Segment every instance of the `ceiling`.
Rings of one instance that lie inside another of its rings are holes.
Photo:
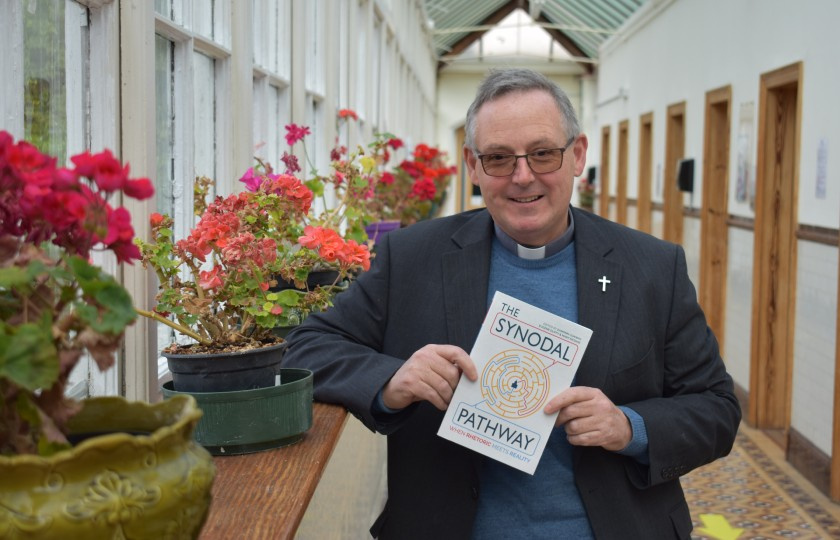
[[[455,57],[517,8],[526,12],[550,34],[576,61],[581,62],[589,72],[596,61],[600,44],[613,35],[617,29],[644,4],[646,0],[424,0],[426,12],[434,39],[434,45],[441,67],[446,65],[448,58]]]

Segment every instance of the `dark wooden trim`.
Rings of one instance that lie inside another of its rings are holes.
[[[728,226],[745,230],[754,231],[754,219],[752,218],[737,216],[730,214],[727,219],[727,224]]]
[[[476,26],[491,26],[497,24],[518,7],[527,13],[531,10],[529,0],[511,0],[480,22],[476,23]],[[555,28],[545,28],[546,32],[566,50],[573,56],[581,58],[590,58],[565,32]],[[453,44],[450,49],[444,56],[457,56],[485,34],[488,30],[472,31]],[[589,62],[576,62],[590,75],[594,73],[594,64]],[[551,21],[541,14],[535,22],[552,24],[556,21]],[[438,60],[438,71],[449,63],[444,60]]]
[[[701,217],[701,210],[698,208],[693,208],[683,207],[683,217],[690,217],[700,219]]]
[[[838,247],[840,244],[839,240],[840,232],[838,229],[807,225],[800,224],[796,231],[796,239],[801,240]]]
[[[819,449],[809,440],[792,428],[789,433],[788,448],[786,457],[792,466],[823,493],[829,496],[830,457]]]
[[[651,203],[651,207],[652,211],[657,211],[664,212],[664,203],[655,201]]]
[[[573,56],[583,58],[590,58],[567,34],[558,29],[552,28],[544,28],[552,37],[556,41]],[[589,75],[594,74],[594,64],[585,62],[577,62]],[[546,23],[550,24],[554,22],[549,20],[545,16],[541,14],[538,18],[536,22],[541,23]],[[527,13],[528,8],[524,9]]]
[[[528,9],[525,0],[510,0],[483,20],[475,25],[478,26],[491,26],[497,24],[513,11],[518,8],[523,8],[527,13]],[[487,30],[471,32],[453,44],[445,56],[456,56],[465,50],[476,41],[482,37]],[[446,66],[447,62],[443,60],[439,60],[438,65],[438,71]]]
[[[633,206],[637,206],[638,203],[636,199],[629,198],[628,197],[627,202],[628,207]]]

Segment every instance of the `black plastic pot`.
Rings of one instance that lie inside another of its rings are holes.
[[[340,272],[336,270],[319,270],[310,272],[306,281],[308,289],[311,290],[319,286],[325,287],[335,284]],[[270,290],[275,292],[288,289],[297,289],[294,284],[295,283],[284,280],[278,276],[276,278],[278,282],[277,286],[270,288]]]
[[[174,390],[182,392],[220,392],[255,389],[275,386],[277,377],[280,373],[280,363],[287,343],[283,342],[275,345],[240,352],[209,354],[180,354],[162,353],[167,360],[172,379]]]

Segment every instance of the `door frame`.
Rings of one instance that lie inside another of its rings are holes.
[[[707,317],[708,323],[718,340],[720,349],[724,348],[724,342],[728,249],[728,210],[732,93],[731,85],[706,92],[705,106],[701,230],[699,294],[700,303]]]
[[[639,163],[637,205],[637,228],[643,232],[652,233],[652,190],[653,168],[653,111],[640,115],[639,122]]]
[[[760,75],[760,80],[756,183],[753,288],[749,404],[748,421],[755,427],[775,431],[781,438],[780,443],[786,450],[791,416],[796,287],[797,241],[796,237],[798,198],[802,96],[802,63],[798,62]]]
[[[666,123],[666,147],[665,152],[663,197],[664,201],[664,213],[663,238],[674,243],[681,244],[683,239],[684,219],[684,197],[677,185],[677,167],[679,160],[685,156],[686,110],[686,101],[668,105]]]
[[[609,125],[602,126],[601,139],[600,174],[598,174],[599,190],[599,200],[598,215],[603,217],[609,219],[610,200],[609,191],[610,155],[610,141],[611,129]]]

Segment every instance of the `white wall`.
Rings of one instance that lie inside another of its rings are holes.
[[[628,192],[635,193],[638,182],[638,121],[641,114],[653,111],[653,162],[659,184],[665,149],[666,107],[685,100],[685,156],[696,158],[694,207],[701,204],[705,93],[729,84],[732,90],[729,213],[754,219],[750,202],[735,199],[740,134],[746,136],[750,174],[754,180],[760,75],[799,61],[803,64],[798,210],[799,223],[836,230],[840,221],[840,182],[835,161],[840,152],[840,124],[837,120],[836,104],[840,81],[837,54],[840,37],[836,29],[840,14],[840,2],[833,0],[811,0],[793,5],[779,0],[650,0],[626,25],[623,32],[604,44],[600,52],[595,120],[598,129],[607,125],[615,131],[619,122],[629,118]],[[792,417],[792,426],[827,454],[831,453],[838,253],[835,247],[799,240],[798,255]],[[749,231],[730,229],[724,358],[737,383],[748,390],[750,344],[753,234]],[[818,150],[822,144],[826,154],[824,190],[818,190]],[[600,139],[591,140],[591,159],[600,160]],[[611,163],[617,163],[616,144],[611,145]],[[743,111],[753,118],[742,127]],[[661,191],[655,190],[654,200],[661,201]]]
[[[833,0],[812,0],[793,6],[781,0],[651,0],[629,22],[640,22],[630,33],[612,38],[601,50],[598,83],[598,102],[618,94],[620,88],[625,88],[628,98],[612,101],[596,110],[596,124],[615,126],[620,120],[630,119],[630,148],[638,148],[638,117],[645,112],[654,111],[654,168],[664,162],[666,109],[669,104],[686,101],[686,156],[696,158],[695,190],[702,189],[703,118],[706,91],[732,84],[731,183],[736,179],[738,116],[741,104],[751,104],[754,111],[758,104],[760,74],[800,61],[804,63],[799,209],[800,222],[806,224],[837,228],[840,203],[840,185],[836,173],[832,176],[832,142],[840,145],[840,124],[833,113],[840,82],[840,71],[837,66],[837,22],[840,18],[840,3]],[[827,190],[825,198],[816,198],[817,147],[823,138],[828,144]],[[732,192],[729,203],[730,213],[753,218],[748,203],[737,203]],[[638,154],[630,151],[628,182],[637,184]],[[753,172],[755,164],[756,113],[751,132]],[[592,141],[592,157],[600,156],[599,141]],[[612,163],[617,162],[614,147]]]

